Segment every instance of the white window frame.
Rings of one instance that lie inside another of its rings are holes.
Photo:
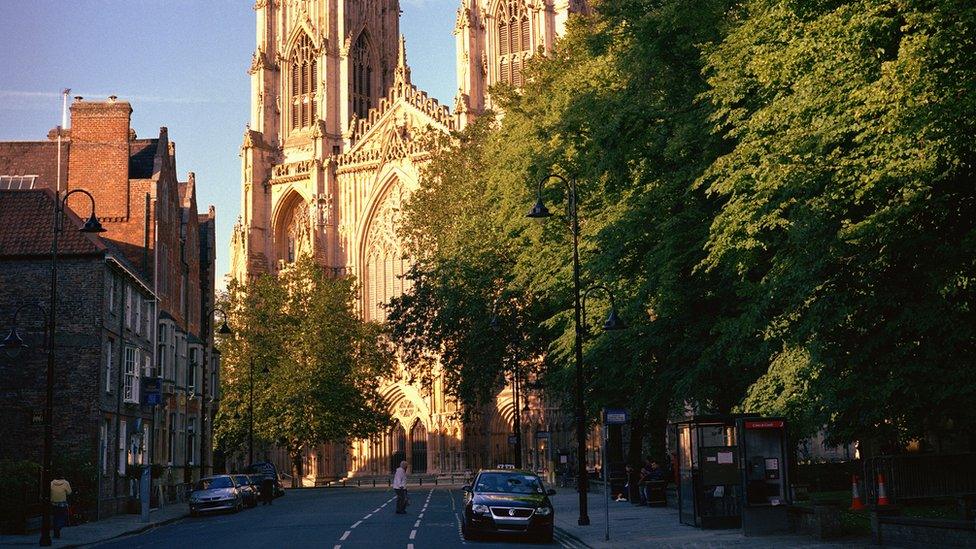
[[[123,390],[123,396],[124,402],[129,403],[138,404],[140,396],[139,392],[140,380],[140,365],[142,353],[136,348],[128,345],[125,349],[124,368],[123,373],[124,377]]]
[[[114,313],[116,305],[115,291],[116,283],[117,278],[114,273],[110,272],[108,274],[109,278],[108,289],[108,305],[109,311]]]

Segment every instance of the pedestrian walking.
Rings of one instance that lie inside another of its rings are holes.
[[[407,492],[406,487],[407,473],[406,469],[408,464],[406,460],[400,462],[400,464],[395,473],[393,483],[393,488],[396,494],[396,514],[406,514],[405,509],[408,503],[407,500]]]
[[[71,486],[67,480],[63,478],[63,476],[60,472],[55,475],[55,479],[51,481],[50,488],[50,501],[53,508],[53,529],[55,538],[61,538],[61,529],[67,525],[68,515],[68,503],[67,498],[72,492]]]
[[[271,476],[267,474],[263,476],[260,487],[260,494],[262,501],[262,505],[272,505],[273,503],[275,488],[275,484],[274,480]]]

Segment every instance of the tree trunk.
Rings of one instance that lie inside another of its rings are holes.
[[[294,445],[289,448],[289,456],[291,460],[292,468],[291,466],[292,474],[292,488],[299,488],[301,485],[302,458],[300,445]]]

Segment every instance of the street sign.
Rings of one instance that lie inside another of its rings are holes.
[[[535,434],[535,438],[538,439],[549,439],[550,437],[550,432],[548,431],[537,431]]]
[[[517,444],[519,438],[515,435],[509,435],[508,438],[508,444],[513,445]]]
[[[40,412],[33,412],[31,416],[31,425],[43,425],[44,421],[43,414]]]
[[[784,420],[764,420],[748,421],[743,422],[746,429],[780,429],[784,427]]]
[[[161,392],[150,392],[146,394],[146,404],[151,406],[155,406],[161,403]]]
[[[629,423],[629,412],[625,409],[614,409],[606,408],[603,413],[605,425],[623,425]]]

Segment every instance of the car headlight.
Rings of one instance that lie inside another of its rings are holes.
[[[537,515],[543,516],[547,516],[551,514],[553,510],[549,507],[538,507],[535,511]]]
[[[472,505],[472,512],[478,514],[488,515],[490,513],[489,509],[487,505],[477,504]]]

